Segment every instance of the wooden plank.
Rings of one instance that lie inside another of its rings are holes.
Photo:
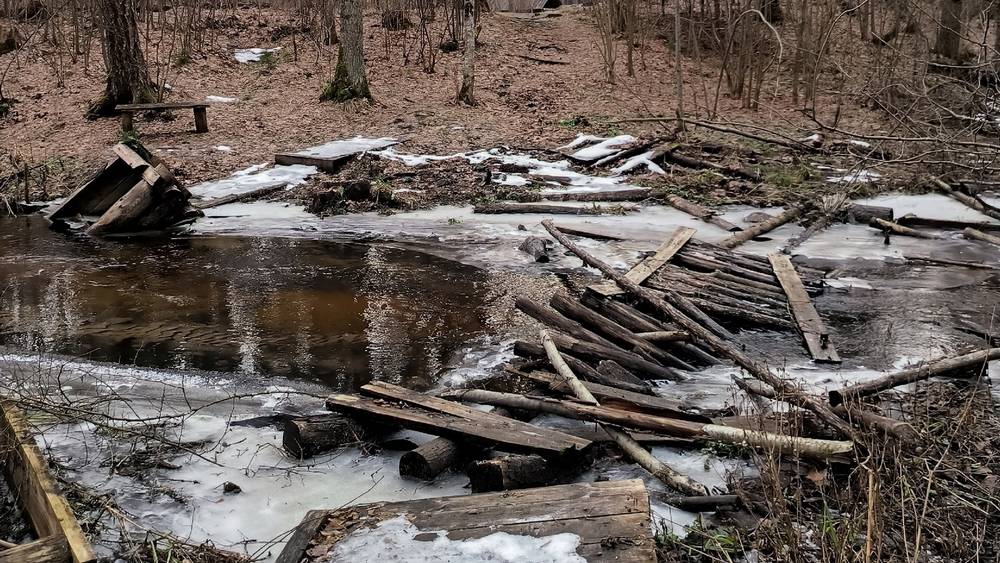
[[[471,441],[477,446],[488,445],[502,446],[516,452],[537,453],[545,457],[572,455],[589,446],[589,441],[570,435],[537,427],[518,421],[481,412],[479,417],[456,416],[436,410],[413,406],[398,406],[375,400],[353,395],[334,394],[328,398],[326,404],[330,410],[350,414],[357,417],[387,420],[411,429],[467,443]]]
[[[0,563],[54,563],[70,561],[69,548],[65,538],[58,536],[50,536],[39,540],[13,548],[0,551]]]
[[[775,274],[785,293],[792,315],[802,334],[806,345],[811,355],[815,361],[822,362],[839,363],[841,360],[829,338],[829,332],[812,303],[809,296],[788,256],[780,253],[773,253],[768,256]]]
[[[277,153],[274,158],[275,164],[282,165],[300,165],[315,166],[320,169],[329,172],[336,172],[347,161],[356,156],[356,154],[343,155],[327,158],[291,153]]]
[[[373,527],[385,520],[403,516],[420,531],[444,533],[451,541],[475,539],[498,533],[544,537],[562,533],[576,534],[581,540],[576,552],[591,562],[615,561],[646,562],[655,560],[654,543],[651,531],[648,494],[641,480],[584,483],[501,492],[390,503],[374,503],[343,508],[322,513],[310,511],[300,529],[308,531],[312,521],[323,520],[323,524],[313,533],[311,542],[301,542],[297,534],[278,558],[279,563],[328,561],[336,544],[354,531]],[[608,542],[609,537],[620,541]]]
[[[640,285],[659,268],[671,260],[676,253],[691,239],[696,230],[688,227],[679,227],[669,238],[661,244],[654,255],[647,257],[629,271],[626,275],[630,280]],[[598,284],[592,285],[588,289],[605,297],[611,297],[624,294],[623,290],[611,280]]]
[[[317,510],[310,510],[306,514],[301,523],[296,527],[281,553],[275,561],[275,563],[300,563],[301,557],[324,522],[327,511]]]
[[[145,104],[120,104],[115,107],[115,110],[120,112],[125,111],[153,111],[160,110],[181,109],[208,108],[211,104],[206,102],[184,101],[176,102],[151,103]]]
[[[33,438],[21,413],[11,401],[0,401],[0,450],[8,450],[8,456],[4,465],[8,483],[19,500],[33,527],[38,538],[56,537],[66,542],[73,563],[92,563],[96,558],[68,503],[58,490],[54,481],[47,471],[45,461]]]

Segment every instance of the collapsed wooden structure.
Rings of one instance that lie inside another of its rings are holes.
[[[66,200],[48,216],[54,227],[65,228],[73,221],[86,225],[86,233],[97,236],[158,232],[193,220],[203,214],[189,204],[190,194],[175,178],[166,164],[152,155],[141,156],[138,150],[119,143],[113,149],[115,156],[104,168],[65,199]]]
[[[36,540],[19,546],[0,541],[0,563],[90,563],[96,561],[96,557],[84,535],[67,501],[60,493],[52,476],[48,473],[47,464],[36,444],[21,411],[10,401],[0,400],[0,465],[9,486],[33,530]]]

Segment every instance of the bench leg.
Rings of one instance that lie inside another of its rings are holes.
[[[207,115],[207,108],[194,108],[194,116],[196,132],[201,133],[206,133],[209,131]]]
[[[133,112],[123,112],[121,115],[121,124],[122,130],[126,132],[130,131],[134,128],[133,119]]]

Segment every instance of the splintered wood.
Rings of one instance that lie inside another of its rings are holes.
[[[332,563],[397,557],[401,554],[427,554],[421,560],[460,560],[463,547],[469,542],[491,536],[497,542],[530,542],[534,538],[550,541],[554,535],[565,534],[561,539],[572,540],[566,553],[552,556],[570,557],[572,552],[590,562],[647,562],[656,560],[655,542],[651,532],[648,493],[641,479],[564,485],[515,491],[387,503],[372,503],[326,511],[309,511],[294,533],[276,563]],[[430,552],[430,539],[436,549],[448,551]]]
[[[626,274],[634,283],[641,284],[658,269],[673,258],[676,253],[687,243],[697,230],[685,227],[679,227],[673,235],[658,248],[655,254],[642,261]],[[604,283],[592,286],[588,289],[606,297],[611,297],[625,293],[612,280]]]
[[[839,363],[841,360],[829,338],[829,333],[813,304],[789,258],[785,254],[775,253],[768,256],[773,267],[774,272],[786,295],[789,307],[802,335],[806,345],[813,359],[819,362]]]

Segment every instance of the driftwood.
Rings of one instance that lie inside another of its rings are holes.
[[[976,229],[970,227],[963,230],[963,236],[968,239],[983,241],[1000,247],[1000,237],[988,234]]]
[[[900,224],[873,217],[869,224],[872,227],[878,229],[887,234],[890,233],[905,236],[927,239],[939,239],[942,237],[928,233],[900,225]]]
[[[708,492],[704,486],[671,468],[656,458],[641,446],[628,434],[606,424],[600,424],[601,428],[616,442],[623,451],[638,464],[667,485],[690,494],[700,495]],[[549,342],[545,346],[551,363],[560,367],[556,371],[562,378],[562,382],[568,386],[579,401],[592,406],[600,406],[596,398],[575,376],[562,360],[556,347]],[[543,343],[547,338],[547,334],[542,330]]]
[[[546,240],[535,236],[530,236],[517,248],[521,251],[531,255],[535,262],[546,263],[550,261],[548,254]]]
[[[573,370],[587,380],[612,387],[637,393],[651,394],[652,390],[646,382],[629,373],[629,379],[620,379],[613,375],[602,373],[591,367],[581,360],[563,352],[563,357]],[[547,357],[542,346],[523,341],[515,341],[513,350],[515,355],[525,358],[545,358],[547,363]]]
[[[614,241],[620,241],[629,240],[627,238],[609,234],[597,233],[577,228],[572,228],[563,226],[559,226],[561,231],[568,235],[597,240]]]
[[[667,198],[671,206],[677,209],[711,224],[718,226],[724,230],[733,232],[742,230],[742,228],[726,220],[720,216],[714,211],[678,196],[674,195]]]
[[[793,207],[774,217],[773,219],[756,224],[723,240],[718,245],[724,248],[732,249],[750,240],[773,230],[795,219],[801,215],[802,210],[797,207]]]
[[[819,418],[846,436],[853,437],[854,433],[852,428],[832,411],[830,407],[772,372],[765,366],[752,359],[738,348],[725,342],[715,334],[694,320],[673,304],[681,302],[682,298],[671,291],[664,292],[666,300],[633,282],[609,265],[595,258],[571,241],[555,228],[549,219],[541,223],[560,243],[579,257],[588,265],[598,269],[628,291],[639,298],[709,346],[712,351],[733,361],[752,375],[781,393],[786,401],[816,413]]]
[[[636,333],[636,336],[649,342],[659,343],[684,341],[689,340],[688,334],[682,331],[652,331]]]
[[[732,444],[744,444],[763,449],[776,449],[784,453],[801,454],[809,457],[824,458],[841,455],[853,451],[853,443],[849,441],[832,441],[783,435],[760,431],[670,418],[643,413],[626,411],[572,401],[562,401],[554,399],[527,397],[517,394],[478,390],[458,390],[446,392],[442,396],[450,399],[501,406],[535,412],[543,412],[576,419],[602,422],[682,437],[703,439]]]
[[[907,384],[927,379],[934,376],[943,375],[964,369],[975,368],[985,369],[986,362],[1000,359],[1000,347],[988,349],[942,359],[904,370],[873,380],[829,391],[829,401],[835,406],[873,394]]]
[[[559,350],[576,356],[594,361],[609,359],[613,360],[640,376],[646,376],[652,379],[663,379],[675,381],[680,381],[686,378],[674,370],[645,359],[637,354],[614,347],[604,346],[599,344],[581,341],[561,334],[555,333],[553,338]]]

